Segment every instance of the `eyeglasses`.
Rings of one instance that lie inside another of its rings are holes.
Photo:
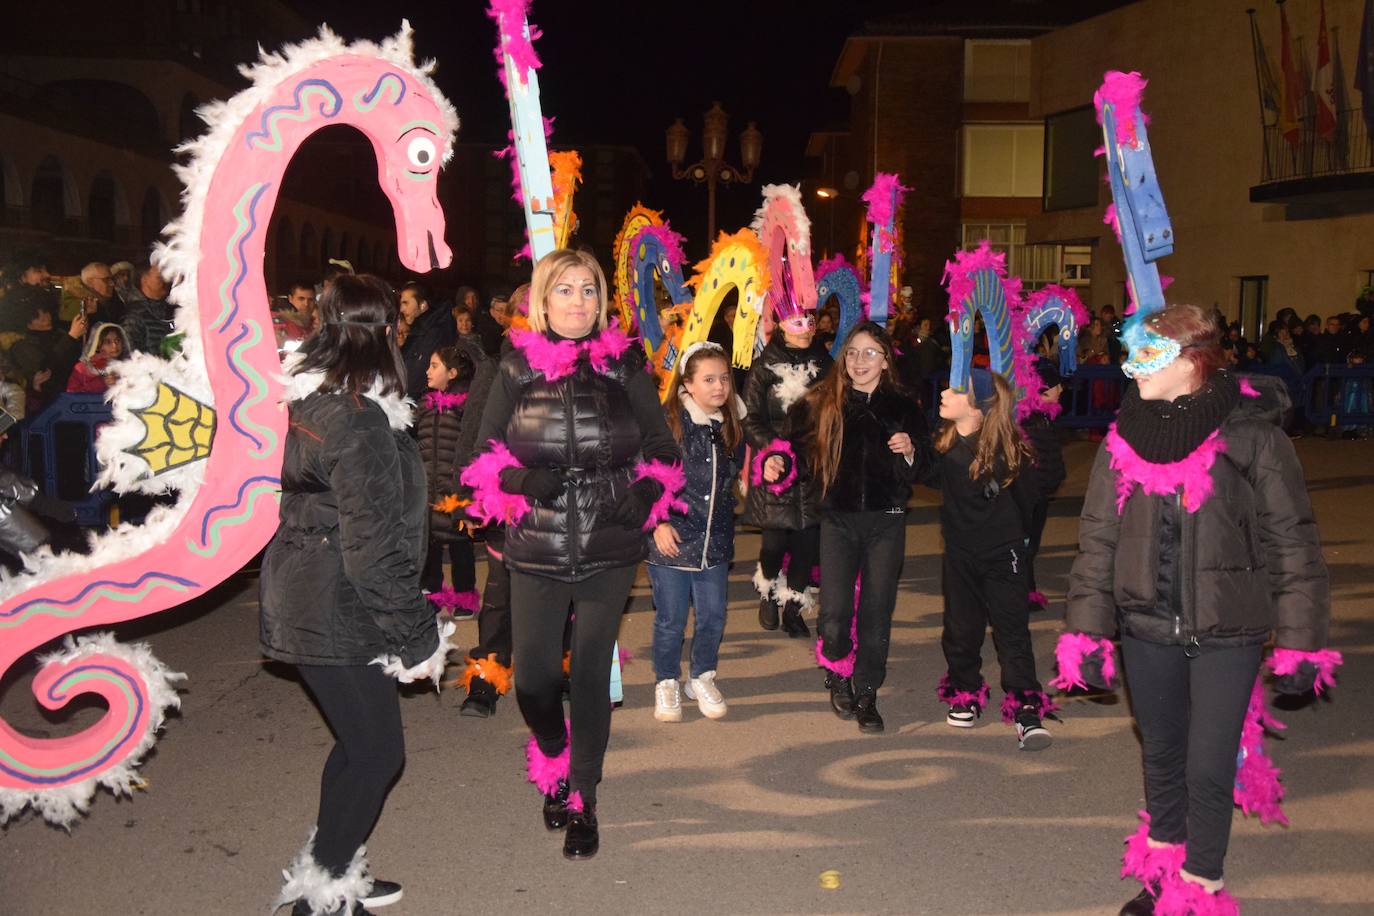
[[[870,363],[875,362],[885,357],[885,353],[880,349],[871,347],[861,348],[849,348],[845,350],[845,359],[860,363]]]

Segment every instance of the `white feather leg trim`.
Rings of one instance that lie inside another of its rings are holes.
[[[448,654],[458,648],[450,638],[456,630],[456,624],[450,619],[439,619],[436,616],[439,644],[434,653],[424,661],[406,670],[400,658],[394,655],[382,655],[372,660],[371,664],[381,666],[384,673],[394,678],[401,683],[408,684],[427,679],[434,683],[436,691],[440,690],[440,684],[447,662]]]
[[[63,786],[36,790],[0,789],[0,825],[30,806],[48,822],[66,829],[87,811],[96,789],[102,786],[115,795],[132,796],[133,790],[143,782],[135,772],[143,757],[155,742],[169,708],[179,708],[181,702],[174,682],[187,679],[185,674],[172,671],[156,658],[147,644],[119,644],[112,633],[105,632],[74,638],[68,635],[61,650],[39,657],[42,666],[80,661],[95,655],[104,655],[120,659],[132,667],[146,686],[150,714],[147,729],[125,758],[112,767],[81,781]]]
[[[310,908],[310,916],[319,916],[338,911],[351,912],[354,904],[372,890],[373,881],[369,875],[364,846],[360,846],[355,852],[344,874],[336,877],[324,869],[314,858],[313,847],[316,830],[312,828],[306,844],[283,873],[284,885],[272,907],[273,911],[297,901],[305,901]]]
[[[784,363],[773,364],[768,367],[780,380],[772,386],[773,393],[784,411],[788,410],[794,403],[806,394],[810,386],[819,373],[819,366],[813,360],[802,364],[793,365]]]
[[[815,607],[816,601],[814,595],[814,589],[808,588],[801,592],[791,589],[785,583],[785,579],[780,578],[776,590],[776,599],[780,604],[796,603],[803,613],[808,613]]]
[[[774,596],[774,592],[777,582],[764,577],[762,570],[761,563],[756,568],[752,581],[755,588],[761,598],[769,598]]]

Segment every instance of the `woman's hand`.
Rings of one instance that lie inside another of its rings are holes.
[[[904,432],[900,432],[895,434],[889,439],[887,444],[892,451],[910,460],[914,455],[914,447],[910,435]]]
[[[786,466],[784,459],[778,455],[772,455],[765,460],[763,470],[763,478],[766,483],[773,483],[779,480],[783,476]]]
[[[656,547],[661,554],[668,557],[675,557],[679,556],[680,537],[672,526],[665,522],[657,525],[654,530],[653,536]]]

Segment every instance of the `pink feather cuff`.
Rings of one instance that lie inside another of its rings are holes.
[[[1310,663],[1316,668],[1317,674],[1314,683],[1314,690],[1319,696],[1324,689],[1334,686],[1335,669],[1344,663],[1342,654],[1336,650],[1324,649],[1310,652],[1283,648],[1276,648],[1266,662],[1271,671],[1277,676],[1284,676],[1296,673],[1303,663]]]
[[[981,709],[986,709],[990,696],[990,690],[986,681],[982,681],[976,692],[955,689],[950,681],[948,672],[940,680],[937,686],[937,695],[939,699],[951,706],[967,706],[976,704]]]
[[[1149,841],[1150,816],[1146,811],[1139,811],[1139,817],[1141,822],[1135,832],[1125,840],[1125,848],[1122,859],[1121,878],[1133,877],[1146,886],[1155,887],[1167,876],[1176,875],[1182,867],[1187,852],[1183,843],[1172,843],[1151,845]]]
[[[439,609],[451,611],[460,609],[476,613],[480,606],[480,596],[476,590],[458,591],[450,587],[446,587],[427,596],[429,601]]]
[[[524,496],[508,493],[501,489],[499,475],[503,469],[523,466],[502,442],[494,439],[489,441],[489,450],[481,454],[466,467],[460,476],[460,482],[472,490],[472,501],[468,512],[486,524],[490,524],[494,521],[509,524],[518,523],[530,509],[530,505]]]
[[[1016,713],[1024,706],[1032,706],[1035,710],[1037,716],[1042,719],[1050,713],[1057,711],[1060,707],[1056,704],[1043,691],[1013,690],[1005,695],[1000,710],[1002,721],[1006,724],[1014,724]]]
[[[832,660],[826,657],[822,650],[822,639],[817,639],[815,645],[815,655],[816,661],[819,666],[840,676],[846,678],[853,676],[856,655],[853,650],[843,658],[836,660]]]
[[[640,462],[635,467],[635,481],[648,479],[659,483],[664,490],[653,504],[648,517],[643,526],[643,530],[650,531],[657,525],[667,520],[674,509],[685,514],[688,510],[688,504],[678,496],[685,485],[685,474],[680,464],[656,461]]]
[[[1288,821],[1280,806],[1286,790],[1280,780],[1281,772],[1264,751],[1263,740],[1266,731],[1277,733],[1285,728],[1284,724],[1271,716],[1264,704],[1263,677],[1256,677],[1242,729],[1232,801],[1247,815],[1259,816],[1262,825],[1277,821],[1286,825]]]
[[[1060,690],[1085,689],[1089,687],[1082,675],[1081,668],[1083,660],[1094,653],[1100,654],[1102,661],[1102,674],[1108,686],[1112,686],[1116,674],[1113,644],[1110,639],[1094,637],[1083,633],[1065,632],[1059,637],[1055,652],[1059,675],[1050,681],[1050,685]]]
[[[766,460],[773,455],[785,456],[790,463],[787,473],[775,482],[766,484],[768,490],[776,496],[784,492],[796,481],[798,475],[796,454],[790,442],[782,439],[775,439],[756,453],[753,460],[751,470],[751,483],[755,486],[765,486],[763,473]]]
[[[532,734],[526,745],[527,777],[545,796],[556,794],[559,782],[567,780],[569,774],[570,758],[570,729],[568,729],[569,738],[560,753],[550,757],[540,750],[536,739]]]

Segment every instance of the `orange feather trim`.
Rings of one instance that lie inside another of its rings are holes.
[[[481,659],[468,659],[466,667],[455,683],[470,693],[470,684],[474,676],[483,680],[501,695],[508,694],[513,682],[512,669],[499,663],[494,652]]]

